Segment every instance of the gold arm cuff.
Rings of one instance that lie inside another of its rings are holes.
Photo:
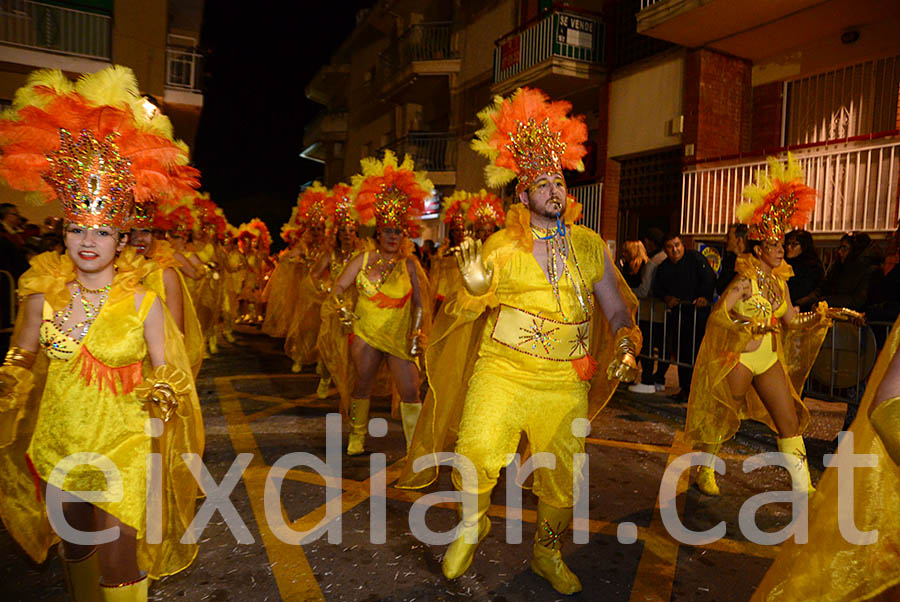
[[[900,465],[900,396],[886,399],[871,412],[870,421],[875,431],[881,440],[888,454],[895,463]]]
[[[30,370],[35,362],[36,358],[36,352],[29,351],[17,346],[12,346],[7,353],[3,365],[6,366],[18,366]]]

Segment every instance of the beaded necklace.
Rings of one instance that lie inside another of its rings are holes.
[[[54,313],[53,323],[58,325],[58,329],[74,340],[82,340],[87,333],[90,327],[96,319],[108,298],[108,294],[111,289],[111,283],[99,289],[90,289],[76,279],[75,284],[75,289],[67,305],[62,309]],[[85,319],[64,330],[63,326],[68,322],[74,309],[76,295],[79,299],[85,312]],[[100,295],[99,303],[95,306],[85,297],[84,292]],[[75,332],[82,328],[80,335]]]
[[[372,282],[376,290],[379,290],[392,272],[397,262],[397,257],[395,256],[386,260],[381,254],[378,250],[375,261],[366,268],[367,276],[380,267],[381,269],[379,277],[377,281],[373,281],[369,278]]]
[[[569,321],[563,310],[559,288],[560,280],[568,280],[574,291],[579,304],[587,320],[592,318],[594,300],[590,290],[585,283],[576,254],[572,246],[568,230],[562,220],[558,216],[556,228],[548,229],[541,229],[532,225],[531,230],[535,239],[543,241],[547,244],[547,272],[557,305],[558,309],[564,320]],[[570,268],[568,259],[571,255],[574,271]],[[558,264],[561,260],[562,266],[562,272],[560,275]]]

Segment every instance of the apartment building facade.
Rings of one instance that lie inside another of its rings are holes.
[[[846,0],[751,3],[717,0],[699,3],[680,0],[582,0],[558,4],[542,0],[440,1],[382,0],[359,16],[356,29],[307,87],[307,96],[326,107],[306,131],[304,156],[324,162],[326,184],[348,179],[358,170],[359,159],[388,148],[413,154],[418,166],[429,170],[439,193],[482,188],[484,160],[468,147],[479,125],[475,114],[496,94],[507,94],[522,86],[540,87],[555,99],[567,99],[586,120],[589,134],[585,173],[567,174],[571,190],[585,205],[584,223],[612,241],[636,238],[652,226],[680,231],[689,238],[720,240],[733,218],[742,188],[771,153],[784,157],[788,149],[800,158],[820,197],[810,229],[826,237],[850,230],[883,233],[895,229],[898,217],[898,91],[900,87],[900,5],[872,0]],[[434,222],[426,235],[439,237],[439,225]]]
[[[40,68],[60,69],[73,79],[83,73],[92,73],[114,64],[126,65],[134,71],[144,94],[150,95],[172,121],[177,136],[193,146],[203,102],[202,81],[202,57],[198,50],[204,0],[82,0],[67,2],[20,0],[4,0],[0,5],[0,107],[9,106],[16,90],[24,84],[29,73]],[[23,214],[36,224],[53,211],[52,206],[32,208],[21,202],[21,195],[0,185],[0,202],[15,202],[21,206]]]

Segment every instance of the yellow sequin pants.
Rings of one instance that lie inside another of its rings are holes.
[[[573,507],[574,501],[573,473],[580,474],[582,463],[574,454],[584,454],[584,438],[572,434],[573,419],[586,419],[589,384],[581,381],[540,380],[533,374],[519,374],[505,366],[492,366],[482,360],[476,366],[468,388],[455,452],[469,459],[474,467],[479,493],[491,490],[497,482],[500,470],[509,463],[508,455],[516,453],[522,431],[527,435],[532,455],[547,452],[555,457],[555,468],[538,468],[534,473],[534,493],[544,502],[559,508]],[[467,470],[465,464],[457,464],[453,474],[454,486],[462,491],[463,476],[459,472]]]

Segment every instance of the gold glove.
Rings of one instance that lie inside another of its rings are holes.
[[[166,422],[182,407],[186,407],[186,402],[193,385],[192,379],[185,373],[177,368],[167,365],[161,365],[156,368],[152,375],[135,388],[135,392],[138,398],[149,402],[151,414],[156,414]]]
[[[857,326],[865,326],[865,314],[846,308],[828,308],[825,315],[832,320],[849,322]]]
[[[486,268],[483,262],[481,241],[472,239],[467,237],[463,240],[455,254],[458,266],[462,275],[464,287],[472,296],[481,296],[489,291],[493,275],[493,265]]]
[[[29,371],[32,367],[36,358],[36,352],[29,351],[17,346],[12,346],[7,352],[3,365],[6,366],[19,366]]]
[[[347,330],[352,330],[354,320],[358,320],[359,318],[352,310],[348,302],[346,302],[340,295],[334,294],[333,299],[337,308],[338,317],[343,327]]]
[[[408,337],[409,341],[408,351],[411,356],[419,356],[423,353],[426,342],[425,334],[422,329],[424,314],[422,307],[415,307],[413,310],[409,333]]]
[[[313,285],[315,290],[318,292],[326,295],[330,293],[331,289],[328,280],[324,279],[320,280],[314,280]]]
[[[757,336],[765,335],[769,333],[776,332],[779,330],[777,323],[775,324],[759,320],[751,320],[749,326],[750,331],[752,335]]]
[[[870,412],[870,421],[874,429],[880,438],[886,450],[894,463],[900,465],[900,396],[885,400]]]
[[[36,358],[36,353],[14,346],[8,350],[3,364],[0,368],[0,411],[6,411],[12,409],[25,399],[33,386],[33,377],[31,370]]]
[[[635,341],[630,334],[631,330],[623,327],[617,334],[616,355],[607,368],[607,378],[611,380],[619,380],[625,382],[630,382],[634,380],[637,375],[637,366],[636,357],[639,352],[639,343]]]
[[[217,270],[218,266],[215,261],[210,261],[203,265],[206,274],[214,280],[218,280],[220,278],[220,274]]]

